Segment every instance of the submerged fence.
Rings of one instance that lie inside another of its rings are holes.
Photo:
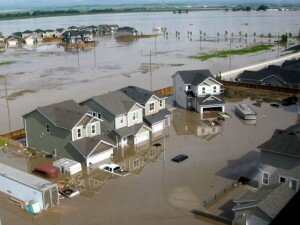
[[[154,93],[164,96],[169,96],[173,95],[173,86],[169,86],[159,89],[155,90]]]
[[[5,138],[12,139],[19,139],[24,138],[26,134],[25,133],[25,129],[21,129],[13,131],[3,134],[0,135],[0,136]]]

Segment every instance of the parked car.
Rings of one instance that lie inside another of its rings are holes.
[[[179,155],[178,155],[172,158],[171,160],[174,162],[179,163],[187,159],[189,157],[186,155],[181,154]]]
[[[33,172],[34,173],[41,176],[51,179],[53,179],[57,177],[58,175],[58,169],[55,167],[54,166],[43,163],[38,164],[34,169]]]
[[[120,176],[126,176],[131,173],[122,169],[121,168],[119,165],[115,164],[103,164],[98,167],[99,169],[112,174]]]

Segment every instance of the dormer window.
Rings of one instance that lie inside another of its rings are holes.
[[[191,85],[187,85],[187,89],[190,90],[191,89]]]
[[[93,117],[96,117],[97,113],[95,112],[92,113]]]
[[[163,101],[161,100],[159,100],[159,106],[162,107],[163,105]]]
[[[78,128],[77,131],[77,138],[81,138],[82,137],[81,128]]]
[[[91,127],[91,133],[94,134],[96,133],[96,127],[97,126],[93,125]]]
[[[101,118],[102,117],[100,113],[98,113],[97,116],[100,120]]]
[[[48,123],[46,126],[46,132],[49,133],[50,133],[50,127]]]
[[[133,115],[132,120],[137,120],[138,118],[138,112],[133,112]]]
[[[205,93],[205,87],[202,87],[202,93]]]
[[[156,108],[155,107],[154,103],[150,103],[149,107],[150,109],[148,110],[152,111]]]
[[[213,92],[216,93],[216,86],[213,87]]]

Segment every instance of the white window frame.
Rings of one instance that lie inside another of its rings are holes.
[[[289,179],[287,177],[280,175],[279,174],[278,183],[283,183],[279,181],[281,180],[279,179],[284,178],[285,180],[284,184],[285,183],[287,183]]]
[[[163,100],[159,100],[159,106],[162,107],[163,107]]]
[[[294,191],[297,191],[298,190],[299,180],[294,178],[289,178],[288,180],[288,184],[291,189],[292,187],[291,183],[292,184],[291,182],[293,181],[296,181],[296,190]]]
[[[77,129],[77,138],[81,138],[82,136],[82,132],[81,128],[77,128],[76,131]]]
[[[135,168],[140,167],[141,161],[140,159],[135,159],[133,162],[133,167]]]
[[[191,89],[191,85],[187,85],[187,90],[190,90]]]
[[[138,120],[138,112],[136,111],[132,113],[132,119],[133,121]]]
[[[152,102],[150,103],[149,104],[149,110],[150,112],[155,110],[155,104],[156,103]],[[151,109],[151,107],[153,104],[153,109]]]
[[[93,124],[91,126],[91,134],[96,134],[96,126],[97,125]]]
[[[50,125],[48,124],[46,124],[46,132],[49,133],[50,133]]]
[[[92,113],[93,117],[96,117],[97,114],[94,110]]]
[[[98,119],[102,119],[102,115],[99,113],[97,113],[97,115]]]
[[[119,122],[121,123],[119,124],[123,124],[124,122],[124,115],[121,115],[120,118]]]
[[[269,184],[270,174],[267,172],[262,171],[262,177],[261,180],[262,178],[261,182],[262,180],[262,184],[267,185]],[[264,174],[267,174],[268,175],[267,179],[267,183],[264,182]]]
[[[216,93],[217,91],[217,86],[213,86],[213,92]]]
[[[202,94],[204,94],[206,90],[206,88],[204,87],[202,87]]]

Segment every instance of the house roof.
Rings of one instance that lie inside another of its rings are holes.
[[[125,114],[137,103],[121,91],[117,90],[118,91],[109,92],[109,93],[93,97],[92,99],[96,102],[103,107],[113,115],[116,116],[120,115]]]
[[[74,141],[70,141],[71,144],[86,158],[91,154],[93,150],[97,150],[97,152],[103,152],[110,149],[114,147],[113,142],[107,135],[101,134],[103,135],[99,135],[92,137],[88,137],[82,138],[78,140]]]
[[[132,135],[136,135],[140,130],[143,126],[144,126],[150,130],[152,129],[148,127],[147,124],[143,123],[139,123],[129,127],[125,127],[118,129],[114,129],[112,132],[116,133],[119,136],[123,138],[124,137],[126,137]]]
[[[132,32],[136,30],[132,27],[130,27],[124,26],[126,27],[120,27],[116,30],[119,31],[131,31]]]
[[[295,191],[289,188],[288,184],[281,183],[283,184],[278,184],[266,186],[262,187],[255,192],[252,191],[252,194],[247,193],[235,201],[240,203],[232,209],[235,211],[257,207],[261,210],[271,218],[273,219],[289,201],[295,194]],[[241,198],[246,200],[241,203]],[[246,195],[248,200],[245,199]]]
[[[41,107],[38,107],[36,110],[38,111],[54,124],[57,126],[67,129],[72,129],[83,117],[87,112],[86,108],[82,107],[73,100],[68,100],[66,101],[65,101]],[[26,116],[27,114],[23,115]]]
[[[205,80],[208,78],[213,78],[213,76],[209,70],[188,70],[186,71],[179,71],[177,72],[180,76],[186,85],[187,84],[191,84],[195,86],[199,85],[200,84]]]
[[[292,70],[289,70],[288,67],[282,68],[278,66],[270,66],[270,67],[257,71],[245,71],[241,74],[237,78],[248,80],[261,81],[263,81],[272,76],[273,76],[285,83],[290,84],[294,84],[298,85],[300,82],[300,73],[296,71]]]
[[[276,130],[273,135],[272,138],[259,146],[257,147],[261,150],[263,150],[270,151],[276,153],[289,155],[297,157],[300,157],[300,124],[297,124],[290,127],[285,130]]]
[[[165,119],[165,117],[170,115],[172,114],[167,108],[161,110],[156,113],[152,114],[153,115],[144,116],[144,119],[147,124],[151,125],[155,123],[159,122]]]
[[[144,106],[152,96],[156,96],[156,97],[160,98],[162,97],[150,91],[139,87],[133,86],[128,86],[121,89],[119,90],[135,101]]]
[[[221,104],[225,104],[225,101],[223,96],[221,95],[211,95],[209,94],[203,97],[197,97],[197,101],[199,105],[206,105]]]

